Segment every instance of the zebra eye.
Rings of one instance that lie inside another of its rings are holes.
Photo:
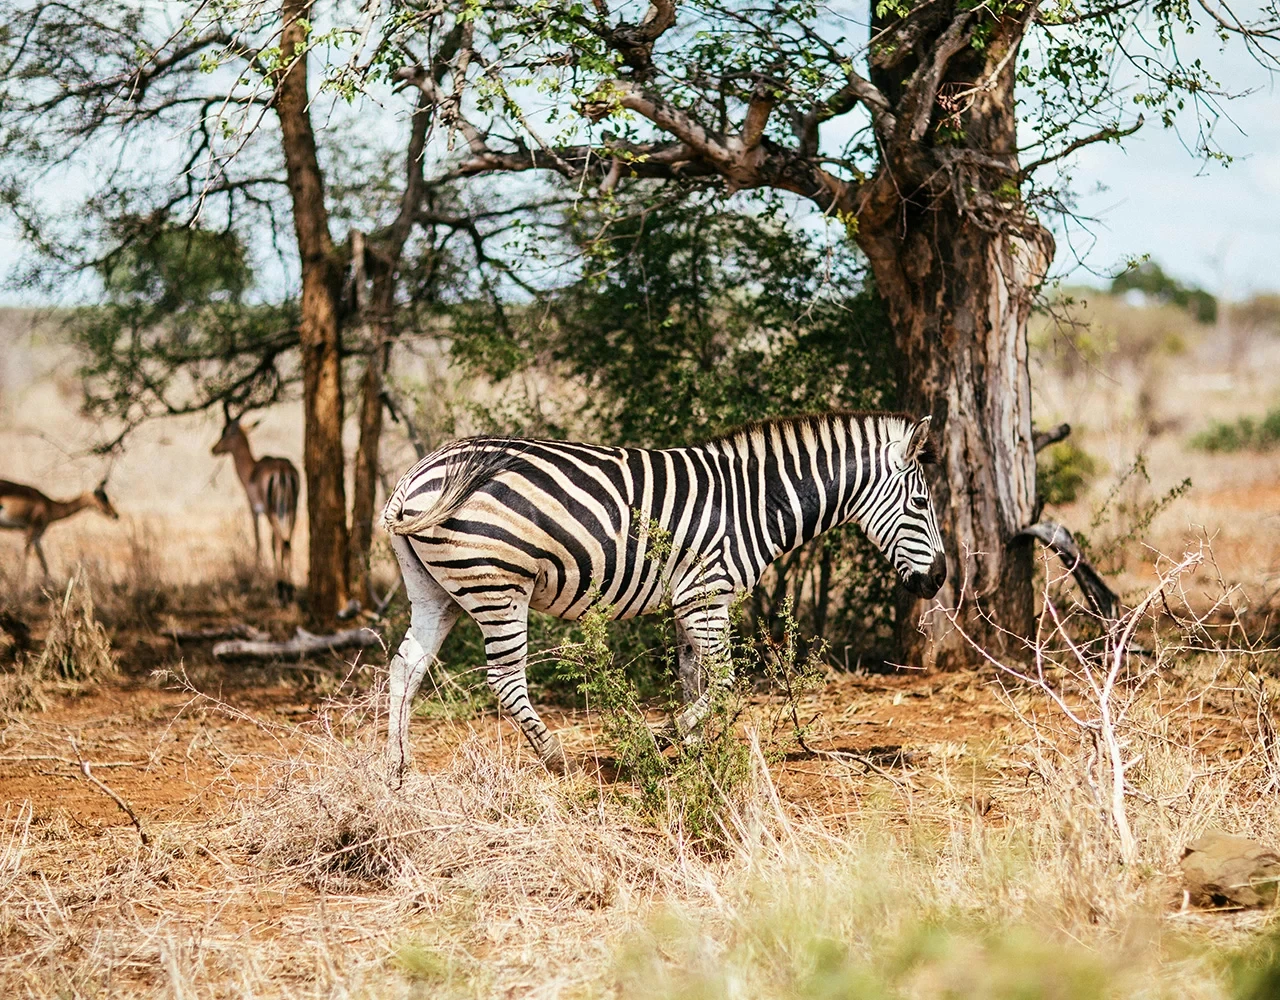
[[[922,511],[927,509],[929,505],[929,501],[927,496],[915,496],[910,499],[911,506],[918,510]]]

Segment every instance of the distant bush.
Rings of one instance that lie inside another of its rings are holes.
[[[1074,502],[1079,496],[1082,490],[1098,472],[1098,464],[1094,458],[1073,443],[1061,442],[1047,449],[1037,461],[1037,491],[1044,502],[1050,504],[1066,504]]]
[[[1219,304],[1213,295],[1200,288],[1184,285],[1166,274],[1158,264],[1152,261],[1145,261],[1130,268],[1115,278],[1111,285],[1111,294],[1122,295],[1130,291],[1139,291],[1150,298],[1187,309],[1200,324],[1210,324],[1216,321]]]
[[[1261,451],[1270,450],[1280,444],[1280,408],[1273,408],[1260,420],[1245,415],[1232,422],[1213,421],[1207,429],[1192,437],[1190,444],[1194,448],[1212,453],[1248,450]]]

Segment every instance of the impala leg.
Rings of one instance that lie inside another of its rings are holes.
[[[680,674],[687,704],[676,720],[677,729],[682,739],[696,738],[710,710],[712,700],[716,693],[733,687],[734,679],[729,640],[730,621],[727,606],[704,606],[676,612],[677,634],[680,645]],[[684,653],[686,641],[690,652]]]
[[[253,526],[255,549],[255,569],[261,569],[261,554],[260,513],[256,510],[252,510]]]
[[[411,625],[389,666],[389,691],[390,695],[387,751],[394,775],[403,775],[409,760],[408,732],[411,702],[461,611],[452,598],[431,576],[403,536],[392,536],[392,546],[399,561],[411,607]]]
[[[291,541],[287,536],[281,535],[281,561],[283,581],[287,600],[292,603],[294,597],[294,587],[292,569],[292,556]]]
[[[47,581],[50,577],[50,572],[42,546],[42,532],[31,532],[28,536],[24,556],[24,583],[25,581],[25,571],[31,549],[35,551],[41,566],[44,580]]]
[[[283,551],[283,534],[279,520],[272,513],[268,512],[267,517],[271,535],[271,543],[272,563],[275,581],[276,599],[283,605],[288,602],[288,589],[283,571],[284,556]]]

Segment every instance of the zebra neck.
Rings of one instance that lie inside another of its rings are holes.
[[[786,428],[775,432],[771,427],[763,442],[763,450],[753,449],[763,467],[763,501],[755,507],[760,510],[767,557],[771,560],[794,550],[829,529],[855,517],[854,502],[859,483],[847,454],[855,439],[844,427],[834,423],[821,437],[789,438]]]

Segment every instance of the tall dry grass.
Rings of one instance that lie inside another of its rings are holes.
[[[1127,796],[1137,855],[1124,864],[1111,820],[1093,778],[1096,752],[1034,687],[1006,686],[1001,693],[1023,721],[997,737],[925,748],[896,780],[849,772],[850,794],[839,818],[786,802],[752,733],[760,716],[746,716],[742,736],[752,747],[752,780],[725,813],[726,836],[716,851],[686,839],[678,825],[645,821],[628,792],[589,770],[563,780],[475,735],[394,790],[383,765],[377,714],[368,693],[335,698],[305,727],[282,725],[203,697],[192,710],[229,714],[262,730],[265,749],[252,759],[218,753],[239,784],[222,809],[204,823],[150,824],[151,845],[120,829],[88,839],[64,824],[35,825],[21,803],[9,807],[0,841],[0,984],[18,996],[315,997],[460,996],[1075,998],[1098,997],[1243,997],[1268,970],[1267,913],[1204,914],[1183,908],[1176,867],[1182,846],[1211,826],[1273,840],[1280,810],[1268,784],[1275,771],[1256,732],[1255,657],[1224,650],[1169,663],[1130,703],[1121,731],[1132,766]]]

